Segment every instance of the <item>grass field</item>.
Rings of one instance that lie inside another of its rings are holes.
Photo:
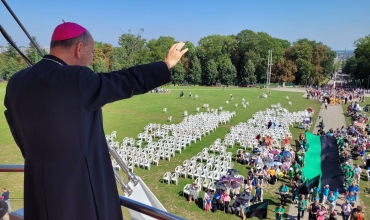
[[[188,219],[239,219],[235,216],[222,213],[218,211],[217,213],[203,212],[200,203],[196,205],[188,203],[181,193],[185,184],[192,183],[191,179],[180,178],[177,186],[173,184],[169,185],[161,183],[162,176],[166,171],[174,172],[176,166],[200,152],[204,147],[208,147],[218,138],[222,138],[229,132],[230,127],[247,120],[257,111],[266,109],[272,104],[279,103],[290,111],[299,111],[312,107],[315,111],[317,116],[321,104],[316,101],[304,99],[301,93],[275,91],[266,99],[256,98],[267,90],[256,88],[234,88],[230,87],[224,90],[222,88],[191,86],[187,87],[166,87],[171,89],[171,93],[161,94],[150,93],[137,96],[127,100],[120,101],[106,105],[103,109],[105,134],[117,131],[117,136],[116,140],[121,142],[124,137],[132,137],[136,138],[138,133],[142,132],[145,125],[151,123],[168,124],[167,120],[168,116],[172,116],[172,124],[182,122],[184,110],[188,110],[190,114],[196,114],[195,109],[206,103],[212,108],[223,106],[224,110],[236,111],[236,115],[227,125],[220,125],[216,131],[193,144],[180,154],[176,154],[170,161],[160,161],[159,166],[152,166],[150,171],[139,168],[134,168],[134,173],[142,178],[168,211]],[[9,164],[16,164],[23,163],[23,158],[10,133],[4,115],[0,113],[0,163]],[[19,173],[0,173],[0,187],[7,187],[11,192],[13,210],[22,206],[23,190],[23,175]],[[273,219],[273,211],[278,201],[277,190],[278,184],[264,188],[265,193],[264,198],[270,201],[268,216]],[[236,168],[244,175],[248,172],[249,167],[234,163]],[[0,99],[3,103],[6,84],[0,83]],[[296,128],[290,128],[295,140],[303,130]],[[245,109],[241,108],[241,101],[243,97],[251,104]],[[193,95],[198,94],[198,99],[187,98],[190,91]],[[179,98],[179,91],[184,91],[185,96],[183,100]],[[229,100],[230,94],[233,94],[233,100],[227,105],[224,101]],[[227,149],[235,154],[239,146]],[[123,209],[125,219],[130,218],[127,210]],[[294,105],[288,105],[287,95]],[[0,104],[0,112],[4,112],[4,106]],[[167,113],[162,112],[162,108],[167,108]],[[238,108],[234,107],[235,102],[239,104]],[[294,139],[290,142],[294,145]],[[21,198],[17,202],[16,198]]]

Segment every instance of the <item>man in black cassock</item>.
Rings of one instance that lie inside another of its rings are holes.
[[[26,220],[84,220],[111,220],[122,219],[121,207],[105,136],[101,109],[105,104],[147,92],[170,81],[170,74],[169,69],[175,66],[187,49],[181,50],[185,43],[181,42],[173,45],[169,50],[163,62],[157,62],[108,73],[96,74],[87,67],[92,60],[94,49],[94,40],[88,31],[78,24],[67,22],[56,27],[53,34],[50,47],[50,55],[44,56],[42,60],[33,66],[17,73],[9,80],[6,91],[5,102],[6,110],[5,115],[13,136],[22,153],[25,160],[24,183],[24,216]]]

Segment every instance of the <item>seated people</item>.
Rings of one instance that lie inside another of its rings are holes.
[[[232,213],[238,216],[242,215],[241,214],[241,204],[242,206],[244,201],[238,197],[234,200],[234,201],[231,207],[231,209]]]
[[[244,220],[246,219],[246,214],[249,212],[250,202],[245,201],[241,208],[242,218]]]
[[[193,182],[190,187],[189,202],[196,202],[198,198],[199,194],[200,188],[198,184],[198,182]]]

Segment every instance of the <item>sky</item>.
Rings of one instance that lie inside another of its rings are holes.
[[[215,34],[224,35],[235,35],[244,30],[249,29],[255,32],[264,32],[274,37],[284,39],[292,42],[302,38],[306,38],[324,43],[334,50],[354,49],[353,41],[370,34],[370,0],[364,0],[227,0],[189,0],[185,1],[171,0],[73,0],[39,0],[35,1],[25,0],[7,0],[8,4],[31,35],[36,36],[40,45],[49,46],[51,36],[55,27],[65,21],[75,22],[87,28],[93,36],[94,40],[118,46],[118,38],[121,34],[126,33],[130,30],[134,34],[139,33],[141,28],[145,29],[142,37],[148,40],[157,39],[161,36],[172,36],[177,41],[189,41],[197,45],[199,40],[204,37]],[[27,46],[30,42],[2,3],[0,3],[0,23],[16,43],[20,46]],[[4,45],[8,42],[0,34],[0,45]]]

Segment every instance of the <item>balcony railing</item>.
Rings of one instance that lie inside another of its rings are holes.
[[[164,220],[184,220],[184,218],[180,217],[164,211],[147,205],[123,196],[119,196],[121,206],[123,206],[127,208],[141,213],[151,217],[154,218]],[[24,172],[24,165],[18,164],[10,165],[0,164],[0,172]],[[23,220],[23,208],[10,213],[9,218],[11,220]]]

